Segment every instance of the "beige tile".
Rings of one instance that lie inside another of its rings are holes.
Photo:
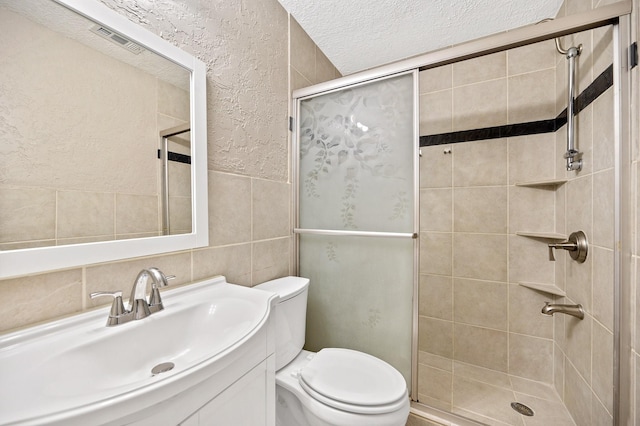
[[[548,83],[554,80],[555,72],[553,69],[549,69],[520,75],[513,76],[508,79],[509,88],[508,105],[508,117],[509,123],[523,123],[538,120],[543,120],[555,118],[555,103],[556,97],[554,85]]]
[[[452,232],[452,190],[449,188],[435,188],[433,189],[420,189],[420,230],[425,231]]]
[[[429,318],[420,316],[419,319],[419,350],[442,357],[449,358],[453,356],[453,322]]]
[[[592,425],[591,413],[592,394],[589,386],[575,369],[570,362],[566,364],[565,387],[565,397],[564,401],[567,408],[577,425]]]
[[[523,403],[534,411],[534,416],[524,418],[525,426],[545,426],[549,425],[558,426],[575,426],[574,422],[564,405],[559,401],[552,401],[521,394],[516,392],[516,398],[517,402]]]
[[[512,49],[507,51],[508,63],[508,75],[512,75],[526,73],[555,67],[557,56],[555,45],[553,40],[548,40],[530,45]]]
[[[290,23],[290,58],[291,66],[295,68],[300,74],[313,83],[317,82],[315,73],[316,65],[315,50],[316,46],[312,39],[306,33],[302,27],[298,23],[292,15],[289,15]]]
[[[159,113],[185,121],[189,121],[190,113],[190,96],[188,91],[171,84],[160,79],[156,79],[157,84],[158,102],[157,109]],[[189,80],[189,73],[185,70],[183,79],[188,82]]]
[[[593,348],[592,345],[592,319],[586,314],[585,319],[581,320],[573,317],[565,319],[566,356],[572,365],[588,383],[591,383],[591,356]]]
[[[168,163],[169,179],[169,196],[176,196],[191,197],[191,168],[189,164],[186,164],[172,161]]]
[[[418,401],[422,404],[441,410],[450,412],[452,409],[452,404],[436,399],[429,397],[426,395],[422,395],[418,394]]]
[[[420,274],[419,315],[448,320],[452,320],[453,314],[453,290],[451,277],[432,275],[428,275]]]
[[[606,409],[609,413],[613,413],[613,393],[614,385],[613,381],[614,371],[613,363],[614,355],[614,348],[613,333],[603,327],[595,321],[593,323],[593,343],[592,366],[592,387],[594,392],[603,403]]]
[[[248,243],[237,245],[202,249],[193,251],[193,277],[194,281],[200,280],[217,275],[224,275],[228,282],[246,286],[251,286],[251,245]]]
[[[507,314],[508,310],[507,301],[507,284],[474,280],[458,279],[454,279],[454,322],[461,323],[507,331]]]
[[[590,312],[592,308],[592,298],[593,294],[592,285],[592,268],[593,258],[588,256],[584,263],[578,263],[572,259],[565,252],[563,254],[566,260],[566,290],[567,296],[575,302],[582,304],[585,309]]]
[[[593,121],[593,170],[598,171],[614,167],[614,159],[615,149],[614,144],[615,140],[614,125],[614,88],[609,88],[593,102],[593,116],[598,118]]]
[[[434,233],[420,232],[420,270],[421,274],[451,275],[452,269],[452,233]]]
[[[424,94],[420,95],[420,136],[451,132],[452,128],[452,122],[453,118],[452,105],[453,99],[451,90],[445,90],[436,92]]]
[[[252,179],[252,219],[253,239],[256,240],[288,236],[291,232],[290,217],[290,198],[291,186],[286,183],[256,179]]]
[[[520,231],[535,232],[554,232],[555,224],[555,192],[553,187],[534,188],[511,186],[509,189],[509,233],[513,234]]]
[[[469,142],[456,144],[452,149],[454,162],[453,167],[454,186],[458,187],[465,186],[483,186],[506,185],[507,181],[507,139],[495,139],[488,141]]]
[[[256,285],[269,280],[289,275],[290,249],[290,238],[287,237],[253,243],[252,246],[252,285]]]
[[[613,169],[593,174],[593,229],[592,244],[611,249],[614,249],[614,220],[615,216],[614,205],[614,201],[615,185]]]
[[[555,134],[539,134],[517,137],[508,139],[509,159],[509,183],[514,184],[520,182],[528,182],[554,178],[555,174],[554,162],[555,158]]]
[[[452,88],[452,65],[445,65],[442,66],[422,71],[419,72],[419,94],[428,93]]]
[[[513,426],[524,424],[520,415],[515,412],[509,405],[514,399],[514,395],[512,391],[476,381],[457,376],[454,376],[453,386],[454,390],[454,395],[453,402],[454,408],[465,410],[485,417],[482,421],[486,421],[486,418],[495,419],[491,424],[505,424]]]
[[[437,355],[427,352],[419,351],[418,356],[418,360],[419,364],[421,364],[432,367],[449,372],[453,372],[453,360],[450,358]]]
[[[251,179],[246,177],[209,171],[209,244],[213,246],[247,242],[251,240]]]
[[[519,416],[518,420],[506,418],[508,419],[501,418],[502,420],[506,420],[506,422],[500,421],[492,417],[484,416],[474,412],[462,409],[463,408],[453,407],[452,412],[453,413],[462,417],[473,421],[478,422],[482,425],[501,426],[517,426],[524,425],[524,421]],[[517,423],[510,423],[514,421]],[[494,413],[493,416],[497,416]],[[509,416],[513,416],[510,413]]]
[[[418,393],[444,402],[451,403],[452,395],[452,381],[453,377],[452,373],[424,365],[418,365]]]
[[[598,247],[592,247],[591,252],[593,263],[593,316],[606,327],[611,331],[613,330],[613,320],[614,304],[613,300],[614,294],[614,254],[612,250],[603,249]]]
[[[290,83],[291,87],[291,91],[307,87],[312,85],[311,81],[306,78],[294,68],[291,68],[291,79]]]
[[[335,68],[331,62],[321,50],[316,46],[316,51],[315,55],[316,59],[315,79],[314,83],[316,84],[335,79]]]
[[[115,207],[114,194],[108,193],[99,193],[72,191],[59,191],[57,197],[57,234],[58,238],[65,238],[110,235],[114,235],[114,223]]]
[[[459,188],[454,188],[454,232],[491,233],[505,234],[507,230],[507,186],[499,187],[481,187]]]
[[[406,423],[406,426],[442,426],[442,425],[423,418],[412,413],[410,413]]]
[[[550,262],[548,256],[548,249],[547,245],[550,241],[513,235],[509,237],[509,281],[514,284],[521,282],[554,283],[555,279],[554,266],[562,262],[563,258],[558,255],[564,255],[564,253],[558,253],[556,262]]]
[[[455,375],[463,378],[470,379],[506,389],[511,389],[510,378],[508,374],[470,364],[455,361],[454,364],[454,369]]]
[[[122,291],[124,300],[128,299],[135,280],[139,272],[143,269],[151,267],[157,267],[167,275],[175,275],[175,279],[169,282],[169,287],[191,282],[191,252],[177,252],[171,254],[146,258],[129,259],[124,261],[86,267],[86,294],[99,291]],[[90,299],[87,295],[86,306],[98,306],[112,303],[108,298]]]
[[[509,373],[513,375],[550,384],[553,382],[553,370],[551,367],[553,363],[553,340],[549,339],[544,339],[512,333],[509,333]]]
[[[499,79],[465,86],[457,87],[453,89],[453,131],[477,129],[507,124],[507,78]]]
[[[593,77],[596,78],[613,63],[613,26],[607,26],[605,27],[597,28],[592,31],[593,37]]]
[[[525,395],[539,399],[561,403],[561,399],[554,388],[552,384],[544,383],[537,381],[511,375],[509,376],[514,392],[523,396]]]
[[[454,87],[487,81],[506,77],[506,72],[507,52],[499,52],[492,54],[483,56],[454,63],[452,67],[453,69],[453,85]]]
[[[507,235],[477,234],[470,234],[454,233],[453,251],[455,254],[453,262],[453,277],[471,278],[492,281],[507,282]]]
[[[461,324],[455,324],[454,329],[454,360],[460,361],[499,371],[506,372],[508,367],[508,344],[507,333],[505,332]]]
[[[192,230],[192,201],[190,197],[169,197],[169,203],[170,231],[173,235],[175,232],[184,233],[190,233]]]
[[[582,93],[593,80],[593,65],[592,67],[593,56],[592,31],[586,31],[574,34],[574,42],[570,45],[577,46],[582,44],[582,52],[579,57],[577,69],[577,87],[578,93]]]
[[[592,424],[595,425],[610,426],[614,426],[613,417],[611,413],[604,407],[602,403],[595,394],[592,394]]]
[[[565,357],[562,351],[556,343],[554,346],[554,360],[553,365],[554,383],[554,387],[556,391],[562,400],[564,400],[564,387]]]
[[[549,339],[553,339],[553,317],[541,314],[541,309],[546,301],[553,301],[551,295],[533,290],[519,285],[510,284],[509,289],[509,332]]]
[[[0,332],[3,332],[77,312],[82,310],[82,273],[80,269],[66,271],[50,273],[39,275],[0,281]]]
[[[152,232],[158,232],[161,228],[159,221],[159,201],[157,196],[120,194],[116,194],[116,234],[123,234]]]
[[[55,190],[31,188],[0,188],[0,200],[2,200],[2,208],[0,208],[0,242],[4,243],[17,242],[23,242],[31,240],[45,240],[55,238],[56,204],[56,195]]]
[[[452,186],[452,162],[453,156],[449,154],[444,154],[445,149],[451,148],[451,146],[431,146],[421,148],[422,155],[420,158],[420,188],[446,188]]]
[[[567,207],[571,209],[570,216],[567,217],[567,232],[570,233],[581,229],[586,234],[588,239],[592,239],[592,208],[593,204],[592,199],[592,176],[586,176],[571,181],[565,184],[567,192]]]
[[[555,206],[556,214],[555,229],[557,233],[569,235],[571,232],[567,233],[566,214],[567,216],[566,205],[566,185],[556,187],[556,191]]]

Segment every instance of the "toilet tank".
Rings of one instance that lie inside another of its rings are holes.
[[[306,314],[309,279],[300,277],[288,276],[263,283],[253,287],[278,294],[280,298],[275,310],[276,346],[275,350],[276,358],[276,370],[280,369],[294,359],[302,349],[305,341]]]

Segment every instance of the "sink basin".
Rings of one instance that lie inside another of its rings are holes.
[[[0,424],[68,424],[88,418],[109,420],[109,407],[130,407],[129,412],[157,404],[170,397],[184,391],[219,370],[235,356],[234,352],[264,327],[271,311],[274,295],[227,283],[223,276],[188,286],[163,292],[164,310],[144,319],[106,328],[107,308],[38,326],[0,337]],[[163,363],[172,363],[172,369],[156,374],[152,373],[152,368]]]

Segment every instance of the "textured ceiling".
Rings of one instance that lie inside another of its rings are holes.
[[[563,0],[346,0],[278,0],[300,24],[319,47],[344,76],[349,74],[444,47],[537,22],[545,18],[555,17]]]

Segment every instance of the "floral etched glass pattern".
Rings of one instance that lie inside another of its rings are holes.
[[[413,157],[416,151],[413,122],[413,77],[411,73],[303,100],[300,104],[300,223],[299,228],[399,232],[413,232]]]
[[[405,74],[302,100],[300,104],[299,228],[330,230],[414,233],[414,162],[417,148],[414,119],[413,74]],[[362,351],[381,358],[398,369],[410,385],[411,371],[412,306],[415,240],[408,238],[390,238],[301,234],[299,240],[299,273],[311,280],[308,303],[306,348],[313,351],[328,347],[343,347]]]

